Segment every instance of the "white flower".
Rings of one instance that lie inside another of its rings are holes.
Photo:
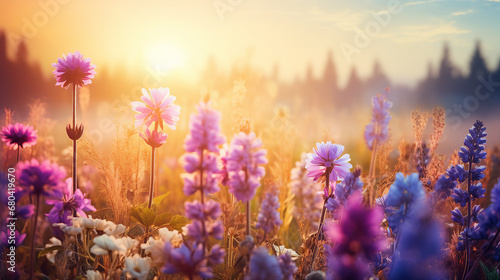
[[[96,255],[105,255],[109,253],[111,251],[119,251],[123,252],[126,251],[122,241],[120,239],[116,239],[114,236],[102,235],[94,238],[93,241],[95,245],[91,248],[91,252],[95,254]]]
[[[142,258],[137,254],[136,253],[133,257],[129,257],[125,258],[125,267],[123,271],[127,273],[127,277],[134,278],[140,280],[145,280],[147,277],[149,273],[151,266],[149,262],[149,258]]]
[[[52,243],[45,245],[45,248],[49,248],[55,246],[62,245],[61,241],[58,239],[54,237],[53,237],[48,240]],[[51,252],[46,254],[47,259],[52,263],[54,264],[55,262],[55,257],[58,251],[56,250],[55,250]]]
[[[104,229],[104,231],[106,234],[116,236],[114,237],[119,237],[123,235],[126,229],[126,228],[124,225],[120,224],[117,225],[110,221],[107,222],[108,226]]]
[[[102,231],[106,228],[110,226],[109,225],[106,220],[98,219],[92,219],[92,218],[90,215],[89,218],[82,218],[81,221],[81,226],[87,229],[93,229]]]
[[[279,247],[273,244],[274,249],[276,252],[277,256],[287,253],[287,252],[290,253],[291,258],[294,262],[297,258],[298,260],[299,255],[298,253],[291,249],[286,249],[284,245],[280,246]]]
[[[165,256],[164,251],[165,242],[163,240],[150,237],[147,243],[145,244],[141,244],[141,248],[144,249],[146,254],[150,254],[150,255],[155,263],[160,265],[165,263],[166,260],[164,256]]]
[[[92,270],[88,270],[86,273],[86,279],[89,280],[102,280],[102,276],[101,276],[100,272]]]
[[[161,238],[164,242],[170,242],[170,243],[182,240],[182,237],[177,230],[169,231],[168,228],[160,228],[158,231]]]
[[[121,242],[124,249],[123,253],[126,255],[127,252],[133,248],[138,246],[139,245],[139,241],[135,239],[128,237],[124,237],[122,238],[117,240]]]
[[[56,223],[52,225],[56,227],[58,226],[65,234],[72,235],[77,235],[82,233],[82,228],[73,226],[69,226],[63,223]]]

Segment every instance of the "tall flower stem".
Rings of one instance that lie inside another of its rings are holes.
[[[204,189],[203,178],[204,172],[203,165],[204,149],[202,149],[200,155],[200,196],[201,204],[204,205],[205,205],[205,198]],[[206,228],[205,221],[204,219],[200,222],[202,222],[202,231],[204,238],[206,234]],[[203,256],[205,256],[206,244],[206,239],[205,239],[202,245],[203,247]]]
[[[75,193],[77,188],[77,139],[78,138],[74,137],[73,142],[73,152],[72,169],[73,189],[73,193]],[[73,124],[72,128],[75,132],[76,130],[76,105],[77,87],[73,82],[72,87],[73,85],[72,99],[73,115],[73,119],[72,124]]]
[[[377,152],[377,139],[373,140],[373,144],[371,158],[369,170],[369,174],[368,176],[370,181],[369,190],[369,206],[372,207],[375,200],[375,191],[376,193],[375,186],[375,180],[374,180],[376,164]],[[376,129],[377,131],[378,127],[378,125]]]
[[[316,235],[316,241],[319,241],[322,234],[322,228],[326,214],[326,205],[328,198],[327,196],[324,200],[324,202],[320,219],[317,232]],[[329,175],[331,171],[331,168],[327,168],[325,173],[326,183],[325,188],[327,191],[327,193],[330,193],[329,189],[330,187]],[[313,270],[316,258],[318,246],[315,244],[311,260],[311,265],[310,270],[312,271]]]
[[[36,201],[37,200],[35,213],[33,225],[32,229],[32,233],[33,233],[31,245],[30,260],[30,278],[28,279],[33,279],[35,267],[35,251],[36,231],[38,217],[40,209],[40,195],[37,195]]]
[[[250,226],[251,220],[251,215],[250,200],[246,202],[246,236],[251,235],[251,230]],[[248,170],[245,169],[245,182],[248,183]]]
[[[465,234],[466,254],[466,260],[464,270],[464,278],[468,273],[469,269],[470,257],[470,244],[469,235],[468,237],[471,221],[471,196],[470,191],[471,181],[472,163],[473,162],[469,161],[468,165],[468,169],[467,190],[467,208],[468,214],[467,218]]]
[[[155,157],[155,152],[156,148],[152,146],[151,157],[151,167],[150,187],[149,194],[148,207],[149,209],[152,207],[154,188],[154,183]]]
[[[22,148],[18,147],[17,152],[17,162],[21,161],[20,160],[20,149]]]
[[[251,233],[250,226],[251,218],[251,214],[250,201],[249,201],[247,202],[246,203],[246,235],[250,235]]]

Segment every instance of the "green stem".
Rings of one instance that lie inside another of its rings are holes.
[[[327,196],[324,200],[322,211],[318,228],[316,235],[316,242],[319,241],[322,234],[322,225],[323,225],[326,214],[326,204],[328,200]],[[311,261],[310,271],[314,270],[314,264],[315,264],[318,246],[315,243]],[[330,184],[329,179],[329,175],[331,171],[331,168],[327,168],[325,174],[326,182],[325,189],[327,189],[328,194],[329,192]]]
[[[152,146],[151,161],[151,168],[150,187],[149,196],[148,207],[149,209],[152,207],[154,188],[154,176],[155,158],[155,147]]]
[[[77,142],[76,137],[74,137],[73,142],[73,150],[72,169],[73,189],[73,193],[75,193],[77,188]],[[72,128],[76,133],[76,109],[77,111],[76,101],[77,89],[76,84],[73,84],[72,104],[73,110],[73,120],[72,124],[73,124]]]
[[[32,229],[32,233],[33,233],[31,245],[30,262],[30,278],[28,279],[33,279],[35,267],[35,249],[36,233],[36,229],[37,223],[40,207],[40,195],[37,195],[37,200],[35,213],[33,225]]]

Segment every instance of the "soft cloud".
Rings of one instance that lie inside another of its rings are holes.
[[[465,11],[460,11],[452,13],[453,16],[459,16],[469,14],[473,12],[473,11],[474,10],[470,9]],[[499,1],[500,1],[500,0],[497,0]]]
[[[420,42],[434,42],[439,41],[446,40],[459,35],[468,33],[472,32],[470,30],[462,29],[454,25],[456,23],[454,22],[439,22],[435,24],[430,24],[414,25],[406,26],[399,28],[396,32],[391,34],[394,41],[398,43],[404,44],[408,44]]]
[[[328,12],[321,10],[317,8],[313,8],[309,13],[311,17],[315,20],[323,22],[329,22],[333,23],[342,30],[349,31],[355,30],[357,27],[362,25],[366,20],[367,13],[350,11],[344,10],[345,11]]]

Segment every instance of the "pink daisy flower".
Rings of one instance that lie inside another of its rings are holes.
[[[14,149],[18,149],[18,147],[25,148],[30,147],[36,144],[37,140],[37,131],[33,127],[29,126],[25,126],[20,123],[13,124],[9,124],[5,127],[3,127],[1,133],[3,143],[4,142],[10,147]]]
[[[63,58],[58,58],[58,63],[54,63],[51,65],[57,69],[52,72],[55,76],[56,82],[56,86],[60,85],[64,88],[68,88],[71,83],[79,87],[92,83],[91,79],[93,78],[96,73],[94,70],[97,66],[90,64],[91,60],[90,58],[83,58],[83,56],[80,52],[76,51],[75,53],[68,53],[68,55],[63,55]]]
[[[136,120],[135,125],[140,126],[143,124],[148,127],[155,121],[155,131],[159,126],[162,130],[164,122],[172,131],[176,129],[175,125],[179,118],[180,110],[180,106],[173,104],[176,98],[175,96],[169,95],[169,88],[159,88],[157,89],[150,89],[149,92],[145,89],[142,90],[143,95],[141,98],[142,102],[138,101],[131,102],[134,111],[138,113],[134,116]]]
[[[152,132],[148,129],[146,129],[144,134],[142,131],[139,135],[145,140],[147,144],[153,147],[157,148],[163,145],[166,141],[168,136],[167,134],[160,131],[152,130]]]
[[[313,180],[316,181],[325,175],[327,168],[331,169],[329,176],[329,182],[336,182],[339,180],[343,180],[349,172],[349,170],[353,166],[349,163],[350,159],[349,154],[341,155],[344,150],[344,146],[337,144],[332,144],[330,140],[326,143],[322,142],[317,144],[317,148],[313,148],[314,153],[307,153],[306,168],[308,171],[308,177],[313,177]]]

